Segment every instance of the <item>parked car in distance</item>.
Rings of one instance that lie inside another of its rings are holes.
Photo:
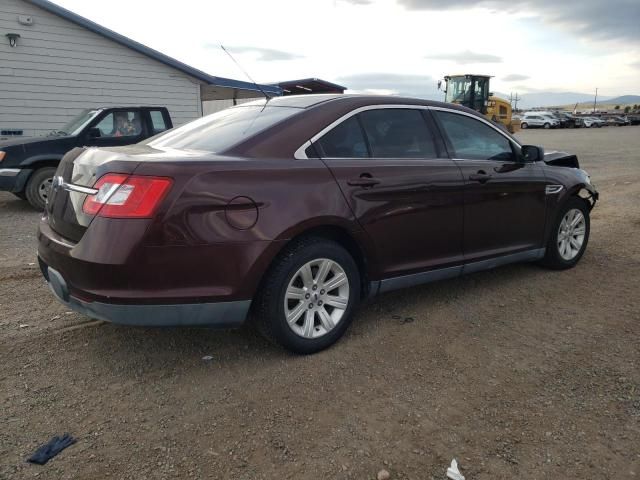
[[[239,327],[250,314],[264,335],[294,352],[310,353],[325,349],[344,334],[360,301],[376,294],[521,261],[539,261],[553,269],[573,268],[585,251],[589,236],[589,214],[599,195],[573,154],[545,154],[540,147],[525,145],[475,111],[460,106],[410,98],[356,95],[301,95],[251,102],[210,115],[136,145],[112,148],[76,148],[65,156],[55,174],[51,196],[39,225],[38,264],[56,297],[70,308],[95,318],[128,325],[167,326],[189,325]]]
[[[583,117],[585,124],[590,123],[589,127],[595,127],[599,128],[603,126],[606,126],[606,122],[603,120],[597,117],[589,116],[591,117]]]
[[[577,128],[582,126],[582,125],[578,118],[568,113],[564,112],[554,112],[553,116],[559,120],[561,128]]]
[[[36,209],[43,210],[48,197],[53,175],[64,154],[75,147],[86,146],[122,146],[136,143],[171,128],[172,123],[168,110],[164,107],[146,107],[107,107],[84,110],[60,130],[51,131],[48,136],[24,138],[20,137],[0,141],[0,190],[11,192],[20,198],[25,199]]]
[[[585,128],[597,127],[599,126],[597,122],[592,118],[583,116],[584,117],[577,117]]]
[[[580,128],[585,127],[585,125],[581,117],[577,116],[572,116],[572,120],[574,123],[574,127],[572,128]]]
[[[535,127],[543,128],[547,129],[552,128],[556,128],[560,126],[560,121],[552,116],[535,113],[526,113],[521,120],[521,128],[524,129]]]
[[[630,123],[628,119],[624,117],[619,116],[615,116],[613,117],[608,117],[606,120],[607,125],[612,126],[625,126],[630,125]]]
[[[640,125],[640,114],[636,115],[635,114],[633,115],[628,115],[627,118],[629,121],[630,125]]]
[[[556,119],[559,123],[558,128],[568,128],[569,126],[567,117],[566,117],[558,112],[554,112],[549,116]]]

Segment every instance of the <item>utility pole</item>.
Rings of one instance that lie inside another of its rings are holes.
[[[594,103],[593,110],[594,115],[596,111],[597,96],[598,92],[598,88],[596,88],[595,93]]]
[[[512,105],[513,109],[513,110],[517,110],[517,103],[521,98],[519,97],[517,91],[514,98],[513,93],[510,94],[510,104]]]

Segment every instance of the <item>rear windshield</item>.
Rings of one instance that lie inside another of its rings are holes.
[[[257,106],[238,106],[223,110],[186,124],[151,139],[146,142],[150,147],[187,149],[207,151],[215,153],[221,152],[267,128],[302,111],[300,108],[274,107],[259,105]]]

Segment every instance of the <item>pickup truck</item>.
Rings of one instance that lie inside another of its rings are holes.
[[[26,200],[36,209],[43,210],[47,200],[53,176],[62,157],[73,148],[85,146],[120,146],[134,144],[173,127],[168,110],[164,107],[143,107],[106,107],[85,110],[59,130],[51,131],[48,136],[25,138],[0,139],[0,190],[8,191],[22,199]]]

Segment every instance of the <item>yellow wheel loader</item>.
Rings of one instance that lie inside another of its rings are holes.
[[[449,103],[459,104],[477,111],[483,114],[491,120],[504,126],[508,131],[512,133],[518,130],[520,126],[519,122],[512,120],[512,108],[509,102],[491,94],[489,88],[489,84],[491,76],[470,74],[463,74],[461,75],[450,75],[444,77],[446,83],[445,90],[445,101]],[[441,89],[441,81],[437,86]]]

